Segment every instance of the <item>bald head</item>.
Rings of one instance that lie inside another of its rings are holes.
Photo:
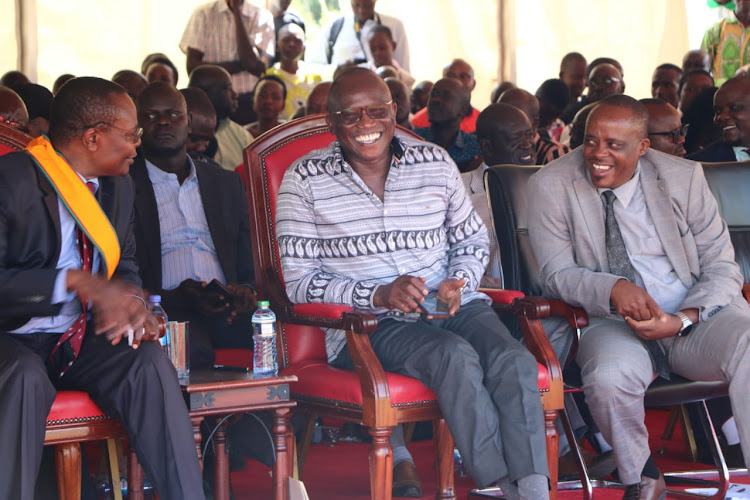
[[[611,109],[621,110],[626,113],[634,131],[639,139],[646,139],[648,135],[648,124],[649,116],[645,105],[632,97],[625,95],[613,95],[602,100],[591,112],[587,120],[587,129],[592,122],[602,118],[606,118]]]
[[[238,102],[238,97],[233,88],[230,74],[224,69],[215,65],[200,65],[191,72],[188,87],[197,87],[204,91],[209,98],[215,110],[218,120],[224,119],[237,110]]]
[[[448,77],[440,79],[433,85],[427,107],[427,115],[430,122],[431,126],[449,125],[458,128],[464,117],[468,114],[470,107],[470,90],[457,79]]]
[[[684,146],[685,138],[682,134],[683,126],[681,122],[681,116],[679,112],[675,107],[663,100],[656,98],[642,99],[640,102],[644,104],[648,113],[648,137],[650,141],[650,148],[659,151],[672,155],[683,157],[686,152]]]
[[[512,164],[534,164],[534,130],[530,121],[524,112],[515,106],[505,103],[497,103],[490,105],[481,112],[477,119],[476,134],[487,165]]]
[[[443,78],[453,78],[458,80],[471,92],[475,88],[476,82],[474,76],[474,71],[471,65],[463,59],[458,58],[453,60],[443,68]]]
[[[390,97],[390,91],[383,79],[369,69],[358,67],[354,67],[340,74],[333,82],[329,91],[327,109],[330,114],[350,106],[344,106],[344,103],[353,99],[355,94],[360,93],[364,95],[369,94],[383,93]],[[355,103],[353,106],[360,105]]]
[[[0,122],[15,128],[26,131],[29,123],[29,117],[27,109],[21,97],[15,92],[9,88],[4,86],[0,86]]]
[[[329,80],[325,82],[322,82],[316,85],[308,96],[305,107],[305,114],[308,115],[318,114],[327,112],[329,94],[332,84]]]
[[[517,107],[525,113],[531,122],[534,128],[538,127],[539,117],[539,102],[536,96],[523,89],[517,88],[513,88],[504,92],[500,97],[498,102],[508,104]]]
[[[705,50],[699,49],[688,51],[683,58],[682,63],[682,69],[685,74],[691,71],[700,70],[705,71],[710,73],[710,62],[709,55]]]
[[[380,77],[385,80],[387,78],[399,78],[398,72],[396,68],[390,65],[384,65],[376,68],[375,73]]]

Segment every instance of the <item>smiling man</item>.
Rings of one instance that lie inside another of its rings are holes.
[[[378,328],[370,337],[374,351],[387,370],[417,378],[434,390],[469,473],[482,488],[498,481],[509,498],[548,499],[548,486],[543,415],[536,382],[537,370],[535,359],[508,331],[489,306],[487,296],[476,291],[488,261],[487,231],[472,207],[457,170],[444,149],[422,141],[395,138],[395,107],[386,84],[371,71],[359,68],[344,72],[333,84],[329,97],[327,122],[337,141],[298,160],[286,172],[279,193],[277,209],[277,232],[287,290],[292,301],[300,303],[321,301],[346,304],[378,315]],[[410,486],[409,496],[422,496],[414,466],[403,444],[394,442],[394,496],[402,486]],[[347,369],[354,369],[343,331],[326,331],[326,345],[330,364]],[[445,319],[431,319],[419,313],[422,306],[433,309],[438,300],[445,302],[450,312]]]
[[[643,401],[646,388],[658,375],[668,377],[670,372],[695,380],[724,380],[729,382],[729,393],[746,459],[750,457],[750,397],[745,387],[750,373],[750,309],[741,294],[742,279],[727,231],[699,164],[649,150],[648,115],[643,104],[627,96],[612,96],[602,101],[588,116],[583,147],[546,166],[530,179],[528,221],[531,244],[540,267],[545,296],[560,299],[587,310],[590,325],[582,330],[576,360],[581,369],[586,401],[605,439],[612,445],[621,481],[626,485],[624,499],[664,499],[665,483],[650,454]],[[563,353],[572,334],[567,324],[546,323],[545,327],[557,352]]]
[[[689,156],[690,159],[703,162],[746,161],[750,159],[750,78],[743,75],[726,81],[718,90],[714,97],[714,123],[721,133],[721,140],[716,142]]]

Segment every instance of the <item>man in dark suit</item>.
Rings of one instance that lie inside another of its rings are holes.
[[[718,128],[721,135],[721,140],[707,146],[703,149],[688,155],[687,158],[697,161],[706,162],[725,162],[750,160],[750,79],[743,75],[726,81],[716,92],[714,99],[714,123]]]
[[[208,161],[193,161],[185,151],[190,125],[185,100],[180,92],[164,84],[154,83],[147,88],[137,101],[139,122],[144,130],[142,148],[144,157],[136,160],[130,170],[136,189],[135,217],[136,256],[145,288],[162,296],[162,303],[171,320],[190,321],[190,351],[192,368],[208,368],[214,363],[214,347],[251,347],[250,317],[256,305],[255,296],[252,289],[253,271],[247,204],[240,178],[236,173],[223,170],[218,164]]]
[[[202,499],[199,468],[191,425],[173,367],[156,342],[140,342],[156,338],[156,323],[145,307],[135,260],[132,228],[133,186],[126,174],[141,140],[134,105],[121,86],[96,78],[79,78],[69,82],[52,103],[49,136],[34,139],[25,152],[12,153],[0,158],[0,320],[0,432],[4,451],[0,458],[0,498],[32,499],[42,454],[46,418],[58,389],[85,390],[106,413],[122,420],[142,465],[163,499]],[[133,348],[122,338],[133,335]]]

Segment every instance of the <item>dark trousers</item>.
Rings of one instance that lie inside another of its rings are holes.
[[[34,488],[42,456],[46,419],[58,389],[86,390],[105,413],[121,420],[126,429],[139,461],[163,499],[203,499],[201,475],[193,438],[192,428],[174,368],[157,343],[145,342],[136,351],[123,342],[113,347],[104,337],[87,332],[79,357],[62,379],[52,375],[47,358],[58,338],[59,334],[40,334],[16,335],[0,333],[0,433],[4,449],[0,457],[0,498],[34,499]]]
[[[481,300],[463,306],[453,318],[445,320],[403,322],[384,318],[370,338],[374,350],[385,370],[403,374],[417,379],[436,392],[441,410],[469,472],[481,488],[505,476],[514,481],[534,473],[548,476],[543,412],[537,384],[538,370],[534,357],[508,331],[491,308]],[[335,360],[334,365],[352,369],[353,365],[346,347]]]

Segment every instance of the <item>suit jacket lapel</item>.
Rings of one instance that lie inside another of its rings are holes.
[[[211,170],[213,167],[202,165],[195,161],[196,173],[198,180],[200,196],[202,201],[207,224],[213,241],[219,263],[228,279],[226,268],[228,270],[227,261],[226,241],[221,236],[225,232],[221,230],[226,222],[224,218],[233,216],[235,214],[221,214],[221,208],[222,204],[219,202],[225,194],[221,191],[219,184],[216,182],[217,176],[212,174]]]
[[[592,184],[585,172],[582,176],[573,181],[574,187],[581,211],[589,232],[590,236],[595,252],[599,268],[603,271],[609,272],[609,268],[606,251],[605,230],[603,209],[602,202],[595,187]]]
[[[651,216],[657,233],[667,255],[677,275],[685,286],[689,289],[693,284],[689,266],[669,195],[663,181],[659,179],[657,169],[647,160],[641,157],[641,185],[649,212]]]
[[[149,178],[144,158],[138,158],[131,167],[131,174],[135,187],[135,198],[136,202],[134,208],[137,230],[143,233],[143,238],[136,244],[144,246],[139,252],[144,252],[147,257],[152,272],[156,273],[153,280],[160,288],[162,281],[161,256],[161,242],[158,209],[152,184]]]

